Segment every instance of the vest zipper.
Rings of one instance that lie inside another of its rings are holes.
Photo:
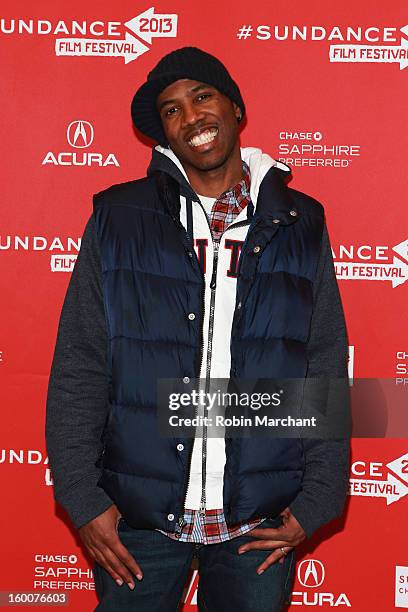
[[[209,325],[208,334],[207,357],[206,372],[205,393],[209,393],[212,350],[214,320],[215,298],[217,271],[218,264],[219,240],[213,240],[213,266],[210,284],[211,293],[210,302]],[[202,450],[202,485],[201,498],[199,512],[204,518],[206,507],[206,469],[207,447],[207,427],[205,422],[203,427]]]

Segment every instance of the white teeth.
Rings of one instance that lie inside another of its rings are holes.
[[[193,137],[189,140],[189,144],[192,146],[199,146],[210,142],[214,139],[218,132],[218,128],[213,128]]]

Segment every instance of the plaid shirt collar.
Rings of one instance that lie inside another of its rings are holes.
[[[239,212],[245,208],[250,200],[250,170],[248,164],[242,160],[242,164],[244,176],[239,183],[229,190],[225,191],[219,196],[214,204],[217,202],[222,202],[232,204],[238,208],[239,208]]]
[[[215,240],[219,240],[222,234],[235,219],[242,210],[247,206],[250,201],[250,173],[249,166],[242,160],[243,171],[244,175],[240,182],[230,189],[222,193],[214,202],[209,218],[211,229]]]

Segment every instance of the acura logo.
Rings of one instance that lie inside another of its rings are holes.
[[[77,148],[85,148],[89,147],[92,143],[94,138],[94,130],[92,125],[87,121],[81,120],[77,120],[70,123],[67,129],[67,138],[68,142],[72,147]]]
[[[323,564],[318,560],[312,559],[307,560],[303,560],[299,565],[298,570],[298,579],[301,585],[305,587],[311,587],[315,588],[320,586],[323,582],[325,577],[325,570]]]

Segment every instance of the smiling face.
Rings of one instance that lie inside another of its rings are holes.
[[[236,162],[240,157],[238,119],[242,113],[238,106],[214,87],[195,80],[185,79],[180,79],[165,88],[157,98],[157,108],[161,118],[163,129],[170,146],[183,165],[187,174],[207,172]]]

